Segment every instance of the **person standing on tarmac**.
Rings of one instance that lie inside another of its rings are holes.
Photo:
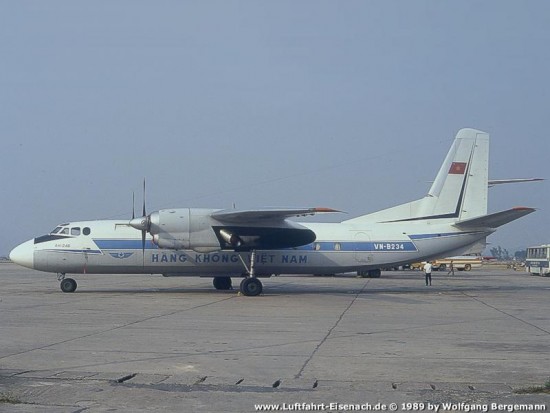
[[[432,265],[430,261],[427,261],[425,265],[424,266],[425,278],[426,286],[430,285],[431,287],[432,276],[431,278],[432,269]]]
[[[453,276],[455,275],[454,266],[453,260],[450,261],[449,269],[449,273],[448,271],[447,275],[451,275]]]

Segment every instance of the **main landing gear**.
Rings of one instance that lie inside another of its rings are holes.
[[[62,274],[58,274],[58,279],[60,282],[60,287],[63,292],[70,293],[74,292],[77,288],[77,284],[75,280],[71,278],[65,278],[65,273],[60,273]]]
[[[240,287],[240,291],[243,295],[248,296],[256,296],[262,293],[263,287],[261,281],[254,277],[250,276],[241,281]]]
[[[214,287],[218,290],[231,290],[232,288],[232,279],[229,277],[222,277],[218,276],[213,278],[213,283]]]
[[[260,280],[256,278],[255,273],[255,267],[256,251],[252,249],[250,259],[250,267],[247,266],[241,255],[239,255],[240,259],[248,274],[248,276],[241,281],[240,286],[240,291],[242,295],[249,296],[256,296],[262,293],[263,286]]]
[[[380,278],[381,274],[381,270],[379,269],[373,269],[369,270],[361,270],[357,271],[357,273],[358,277],[365,278]]]

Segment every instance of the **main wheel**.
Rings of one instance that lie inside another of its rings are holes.
[[[213,279],[213,283],[214,287],[218,290],[228,290],[232,289],[232,279],[229,277],[214,277]]]
[[[240,285],[240,291],[243,295],[248,296],[256,296],[261,294],[263,287],[261,281],[256,278],[252,277],[248,277],[243,280]]]
[[[77,287],[77,284],[75,280],[71,278],[66,278],[61,281],[60,286],[62,291],[67,293],[71,293],[75,291]]]

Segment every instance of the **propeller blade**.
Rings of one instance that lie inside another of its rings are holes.
[[[144,218],[147,214],[146,213],[146,182],[144,178],[143,185],[143,211],[142,215]]]
[[[142,230],[141,232],[142,236],[142,253],[144,256],[145,244],[146,234],[146,230]]]
[[[135,219],[135,192],[133,192],[133,196],[132,200],[133,198],[132,205],[132,220]]]

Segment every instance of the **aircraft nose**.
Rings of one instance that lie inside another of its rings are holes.
[[[32,269],[34,264],[34,240],[30,240],[19,245],[12,250],[9,255],[10,260],[19,265]]]

